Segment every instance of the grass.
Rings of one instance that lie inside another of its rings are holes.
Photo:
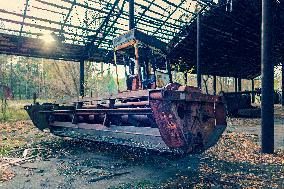
[[[1,133],[0,142],[0,156],[4,156],[9,154],[12,150],[29,146],[36,141],[38,141],[43,139],[46,137],[35,128],[31,122],[32,121],[17,121],[15,122],[10,122],[0,123],[0,135]]]
[[[27,113],[24,109],[24,106],[32,103],[32,101],[24,100],[8,100],[7,105],[5,113],[0,112],[0,157],[6,156],[10,156],[12,152],[19,150],[20,155],[22,153],[21,149],[30,148],[35,141],[40,141],[45,140],[45,136],[36,129],[31,122]],[[7,169],[0,169],[0,183],[11,179],[16,175],[11,170]]]
[[[5,113],[3,115],[3,112],[0,112],[0,123],[7,122],[12,122],[29,120],[30,119],[27,113],[24,109],[25,104],[26,105],[33,104],[33,100],[8,100],[7,103],[7,108]],[[36,101],[41,103],[44,102],[50,102],[51,100],[40,99]]]
[[[5,114],[0,112],[0,156],[7,155],[11,151],[17,148],[20,148],[31,144],[37,141],[41,141],[46,137],[44,133],[40,132],[37,128],[34,127],[27,113],[24,109],[24,105],[32,104],[32,100],[9,100],[7,108]]]
[[[28,115],[24,109],[24,106],[31,103],[31,101],[24,100],[20,100],[14,101],[9,100],[8,102],[7,100],[7,108],[5,112],[6,113],[0,112],[0,123],[7,122],[11,122],[20,121],[29,120],[29,116]]]

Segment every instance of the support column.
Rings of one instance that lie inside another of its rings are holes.
[[[284,63],[282,63],[282,87],[281,85],[282,89],[282,97],[281,102],[282,100],[281,104],[282,102],[282,106],[284,106]]]
[[[84,60],[80,60],[80,96],[84,97],[82,96],[86,95],[84,93]]]
[[[134,7],[134,0],[129,0],[129,30],[131,30],[135,28],[135,22]]]
[[[138,80],[139,85],[139,89],[142,89],[142,81],[141,72],[141,68],[139,60],[139,51],[138,47],[139,41],[136,41],[135,46],[134,44],[135,52],[135,66],[137,70]]]
[[[186,86],[187,86],[188,81],[188,77],[187,70],[184,74],[185,87]]]
[[[118,94],[120,91],[119,82],[118,73],[117,58],[117,53],[114,49],[114,61],[116,76],[116,80],[117,88]]]
[[[216,88],[217,84],[216,80],[216,76],[214,74],[213,79],[213,94],[216,95],[217,93],[217,89]]]
[[[252,103],[255,103],[255,93],[254,90],[255,92],[254,80],[253,78],[251,81],[252,98]]]
[[[201,26],[200,21],[200,16],[198,13],[197,20],[197,45],[196,43],[197,49],[196,48],[197,52],[197,55],[196,53],[197,59],[197,66],[196,64],[197,70],[196,68],[197,76],[197,87],[200,89],[202,89],[202,85],[201,70],[201,42],[200,37],[201,39],[201,29],[200,24]]]
[[[235,92],[239,91],[238,90],[238,81],[236,77],[234,78],[234,82]]]
[[[238,91],[241,92],[242,90],[242,79],[240,78],[238,78]]]
[[[152,63],[154,75],[155,89],[157,87],[157,83],[156,72],[156,65],[157,63],[155,58],[153,63]]]
[[[166,62],[167,69],[169,77],[169,80],[171,84],[173,82],[171,68],[171,64],[169,59],[167,59]]]
[[[262,0],[262,33],[261,42],[262,46],[261,50],[262,82],[261,92],[262,96],[261,101],[261,118],[262,116],[261,125],[261,131],[262,139],[261,137],[262,151],[264,153],[274,153],[274,106],[273,102],[274,94],[274,65],[272,51],[273,20],[274,4],[274,0]]]
[[[101,78],[103,78],[104,70],[104,62],[101,62],[101,71],[100,69],[101,73]]]
[[[129,71],[130,75],[134,75],[135,74],[134,71],[135,65],[134,67],[135,62],[134,64],[133,62],[129,57]]]
[[[127,64],[126,66],[127,63],[125,59],[125,57],[123,57],[124,69],[125,74],[125,78],[129,77],[128,76],[127,69]]]

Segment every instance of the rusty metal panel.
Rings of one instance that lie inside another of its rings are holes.
[[[159,49],[164,52],[166,52],[166,44],[155,37],[148,35],[136,29],[133,29],[129,31],[128,32],[113,39],[113,45],[116,50],[125,48],[129,46],[134,44],[133,41],[140,41],[143,43],[148,45],[149,46]]]
[[[226,111],[223,98],[222,96],[206,95],[201,93],[199,89],[194,87],[181,86],[178,84],[170,84],[161,89],[133,91],[122,93],[109,99],[109,104],[105,103],[93,105],[87,105],[75,103],[73,106],[45,105],[41,105],[37,104],[25,107],[29,114],[35,125],[42,130],[44,128],[53,128],[55,123],[59,127],[66,129],[84,124],[86,129],[93,129],[92,133],[115,132],[111,135],[117,134],[118,129],[125,134],[130,135],[140,135],[147,134],[147,131],[152,128],[160,133],[159,137],[162,139],[167,147],[172,150],[184,153],[189,153],[202,152],[215,144],[218,140],[226,127]],[[97,128],[95,125],[101,125]]]
[[[149,100],[153,113],[155,119],[161,134],[161,136],[165,143],[171,148],[177,148],[187,153],[201,151],[205,150],[216,143],[219,138],[226,127],[226,112],[224,103],[222,98],[217,96],[205,95],[200,92],[195,92],[199,90],[195,88],[183,88],[184,99],[177,99],[174,95],[163,99],[163,94],[168,93],[166,94],[175,93],[179,90],[180,85],[176,84],[170,84],[163,90],[152,90],[149,95]],[[192,95],[191,92],[196,93],[196,95]],[[169,98],[173,96],[173,99]]]

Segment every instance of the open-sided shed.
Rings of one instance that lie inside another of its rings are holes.
[[[22,1],[12,0],[0,2],[0,53],[36,57],[71,60],[80,62],[80,86],[81,94],[84,94],[84,60],[111,62],[113,45],[112,39],[134,28],[156,39],[168,44],[166,56],[167,62],[174,64],[179,64],[182,69],[186,70],[195,67],[199,88],[201,85],[201,74],[251,79],[262,74],[262,104],[263,152],[273,152],[273,66],[282,63],[283,43],[283,2],[278,0],[226,0],[212,1],[204,0],[200,1],[186,0],[175,1],[165,0],[72,0],[30,0]],[[51,36],[55,43],[44,48],[44,40]],[[169,72],[171,67],[167,65]]]

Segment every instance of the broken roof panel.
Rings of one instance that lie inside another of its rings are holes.
[[[110,50],[113,47],[110,45],[113,38],[122,34],[128,31],[128,17],[129,13],[128,0],[27,0],[25,1],[11,0],[9,1],[0,1],[0,14],[1,32],[10,34],[28,36],[33,37],[42,35],[48,33],[53,33],[59,36],[63,36],[64,42],[85,45],[90,38],[94,38],[99,47],[104,47]],[[197,6],[205,6],[203,5],[198,5],[197,1],[189,0],[135,0],[135,19],[137,29],[149,35],[151,35],[165,42],[169,42],[172,38],[181,28],[187,21],[191,19],[197,10]],[[102,23],[106,23],[104,27],[101,26]]]

